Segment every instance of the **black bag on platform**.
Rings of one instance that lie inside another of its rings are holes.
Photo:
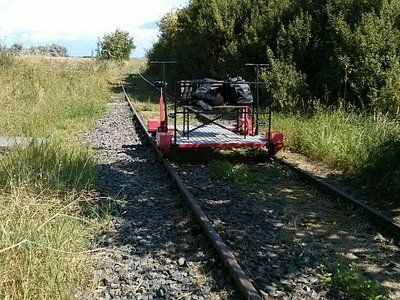
[[[196,101],[201,100],[211,106],[217,106],[222,105],[224,104],[224,100],[221,94],[220,93],[220,88],[211,85],[216,82],[216,80],[208,79],[204,79],[204,82],[194,91],[193,92],[191,96],[192,101]]]
[[[253,98],[249,84],[241,77],[239,76],[237,77],[233,77],[228,79],[224,84],[224,98],[229,104],[234,105],[247,105],[253,103]]]

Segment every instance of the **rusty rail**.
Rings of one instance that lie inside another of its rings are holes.
[[[379,211],[369,206],[362,201],[340,190],[334,186],[328,183],[304,170],[296,166],[284,159],[275,157],[275,159],[280,163],[284,165],[294,171],[302,177],[310,182],[326,193],[334,197],[355,207],[359,208],[367,215],[379,226],[385,231],[395,238],[400,238],[400,224],[396,222],[390,218]]]
[[[261,297],[253,285],[251,281],[244,272],[236,260],[233,254],[226,245],[203,211],[197,203],[194,197],[185,185],[169,161],[163,157],[155,142],[146,129],[146,127],[134,107],[126,92],[123,84],[121,82],[121,86],[124,93],[124,96],[129,105],[140,128],[140,129],[155,151],[159,160],[163,165],[180,192],[185,201],[192,211],[205,234],[212,244],[215,249],[218,253],[222,261],[230,272],[236,284],[245,298],[249,300],[261,300]]]

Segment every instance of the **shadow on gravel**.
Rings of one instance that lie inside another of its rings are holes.
[[[369,279],[375,280],[391,287],[391,291],[398,296],[400,292],[398,283],[400,279],[399,250],[393,241],[377,233],[369,221],[352,209],[322,194],[298,179],[296,175],[279,165],[274,163],[260,164],[248,163],[248,173],[251,180],[243,184],[234,184],[216,179],[206,166],[199,172],[198,166],[187,164],[183,167],[187,182],[196,198],[200,201],[201,205],[230,248],[234,251],[246,273],[255,280],[256,286],[270,297],[304,299],[345,299],[341,291],[348,290],[356,290],[350,297],[381,295],[385,293]]]
[[[123,145],[122,149],[110,149],[107,154],[113,161],[100,166],[98,190],[103,199],[111,199],[115,207],[111,210],[112,220],[110,226],[97,236],[98,245],[113,251],[99,264],[100,274],[98,279],[106,292],[113,298],[117,296],[126,296],[130,299],[237,299],[241,299],[227,272],[217,260],[213,249],[194,222],[191,213],[186,209],[167,176],[161,169],[148,144],[137,144]],[[99,205],[104,205],[100,200]]]
[[[182,164],[185,175],[183,179],[229,247],[236,255],[241,266],[265,296],[280,299],[346,299],[342,292],[350,287],[359,288],[359,295],[371,296],[376,291],[368,290],[373,284],[363,284],[361,278],[373,279],[390,286],[392,292],[400,297],[400,259],[398,247],[389,239],[377,233],[367,220],[352,209],[316,191],[289,172],[275,164],[254,164],[254,157],[239,153],[228,158],[232,163],[248,163],[253,181],[239,186],[214,179],[206,167],[210,159],[223,159],[214,150],[202,150],[173,152],[170,158],[173,163]],[[132,252],[139,251],[141,259],[150,253],[162,255],[166,250],[175,262],[185,253],[194,253],[184,256],[186,261],[193,259],[201,250],[192,249],[188,241],[204,239],[195,226],[190,229],[187,236],[179,240],[179,248],[185,252],[172,251],[168,246],[175,228],[183,228],[179,220],[171,222],[153,220],[164,220],[163,213],[182,209],[182,205],[169,204],[168,199],[172,197],[165,174],[159,174],[149,171],[157,167],[145,160],[146,146],[135,146],[136,149],[124,149],[127,156],[136,158],[133,162],[122,161],[103,167],[103,195],[115,197],[120,200],[131,199],[123,209],[124,213],[122,219],[110,241],[101,237],[103,243],[128,247]],[[126,79],[128,92],[131,98],[157,100],[158,91],[143,82],[138,75],[132,74]],[[216,263],[206,263],[202,273],[223,274],[215,281],[228,276],[225,270],[218,272]],[[357,264],[361,269],[353,274],[351,270],[337,268],[343,261],[348,265]],[[154,93],[154,98],[149,98],[149,93]],[[236,299],[234,295],[226,299]],[[203,166],[200,171],[197,165]],[[219,285],[223,287],[226,281]],[[191,215],[186,211],[185,216]]]

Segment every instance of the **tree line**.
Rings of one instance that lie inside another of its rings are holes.
[[[269,68],[261,70],[260,79],[272,83],[275,107],[283,110],[302,111],[311,109],[318,105],[344,105],[379,114],[387,114],[397,118],[400,114],[400,1],[394,0],[306,0],[302,1],[280,0],[190,0],[187,6],[164,15],[159,24],[159,39],[147,53],[148,60],[176,60],[176,64],[169,72],[173,80],[212,77],[224,78],[231,73],[239,73],[249,78],[254,78],[254,70],[245,67],[245,63],[269,63]]]
[[[47,45],[43,46],[32,46],[28,48],[26,48],[20,43],[14,43],[14,44],[9,47],[9,48],[5,46],[4,45],[0,46],[0,51],[8,51],[12,53],[12,54],[21,55],[41,55],[57,57],[64,57],[68,56],[67,49],[66,47],[56,44]]]

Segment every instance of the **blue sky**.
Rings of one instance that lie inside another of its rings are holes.
[[[145,53],[157,39],[158,30],[157,23],[164,14],[174,9],[187,5],[188,0],[149,0],[145,1],[133,0],[117,0],[109,1],[87,0],[71,0],[67,1],[47,0],[0,0],[0,42],[9,46],[15,43],[21,43],[25,47],[47,45],[54,43],[67,47],[69,56],[81,56],[90,55],[95,51],[98,39],[106,33],[112,32],[118,28],[129,32],[133,37],[136,48],[131,57],[143,57]]]

